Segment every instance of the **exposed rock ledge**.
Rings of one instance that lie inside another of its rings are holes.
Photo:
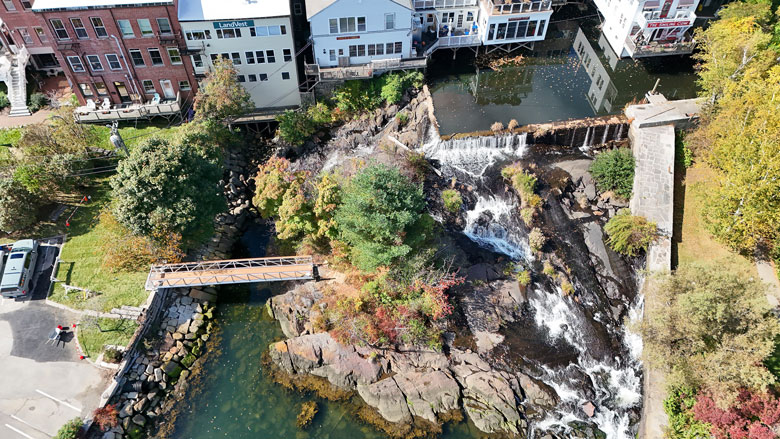
[[[463,410],[480,430],[487,433],[502,433],[525,438],[527,427],[526,414],[537,413],[558,404],[558,398],[553,389],[523,373],[512,374],[494,369],[476,353],[450,348],[448,354],[427,350],[400,352],[342,345],[336,341],[327,333],[309,333],[311,329],[299,331],[297,320],[308,320],[311,311],[318,308],[312,297],[318,294],[313,287],[301,285],[291,292],[274,298],[271,308],[290,338],[270,346],[270,356],[275,365],[290,375],[311,375],[323,378],[340,389],[356,392],[388,422],[411,425],[421,419],[434,424],[441,424],[452,410]]]

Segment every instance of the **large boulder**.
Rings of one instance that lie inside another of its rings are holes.
[[[516,376],[526,402],[530,403],[530,404],[548,409],[554,408],[559,402],[559,398],[555,390],[548,385],[527,375],[519,372]]]
[[[282,330],[286,337],[295,337],[312,332],[310,315],[313,307],[317,307],[315,304],[323,297],[321,292],[316,287],[315,282],[308,282],[296,286],[293,290],[284,294],[271,298],[270,303],[270,310],[273,317],[279,321]]]
[[[406,402],[412,415],[425,419],[433,423],[437,422],[438,414],[444,413],[460,408],[460,388],[451,375],[442,371],[434,371],[432,372],[412,372],[394,376],[395,381],[406,398]]]
[[[369,385],[358,385],[357,390],[359,394],[367,404],[375,408],[382,417],[390,422],[399,423],[397,422],[410,423],[413,419],[406,398],[393,377],[390,377]]]
[[[512,385],[508,379],[499,372],[493,371],[489,372],[477,372],[466,377],[460,382],[463,387],[463,404],[466,412],[477,428],[486,433],[510,433],[518,435],[525,435],[527,423],[518,409],[516,398]]]

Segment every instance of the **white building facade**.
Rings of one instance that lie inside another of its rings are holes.
[[[187,46],[187,53],[191,56],[196,75],[200,76],[213,69],[214,61],[220,56],[231,60],[237,71],[239,80],[249,93],[256,109],[273,109],[299,106],[301,102],[289,2],[285,1],[211,0],[179,0],[178,17]]]
[[[603,32],[613,50],[621,57],[640,57],[687,54],[693,52],[694,44],[690,31],[696,19],[695,11],[700,0],[593,0],[604,19]]]
[[[552,13],[552,4],[550,0],[519,2],[505,2],[501,0],[481,0],[480,5],[480,37],[483,45],[520,44],[544,40]]]
[[[412,8],[410,0],[308,0],[306,4],[308,20],[310,24],[316,64],[321,67],[327,67],[363,65],[382,60],[403,59],[412,58]]]

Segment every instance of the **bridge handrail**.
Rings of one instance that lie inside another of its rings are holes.
[[[252,258],[210,261],[188,262],[184,263],[151,265],[151,272],[166,273],[186,271],[201,271],[215,269],[238,268],[246,268],[272,266],[281,266],[313,264],[313,258],[310,256],[293,256],[289,257]]]

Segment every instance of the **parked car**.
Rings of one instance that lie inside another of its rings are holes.
[[[8,253],[10,253],[11,249],[11,247],[6,245],[0,245],[0,283],[2,279],[3,269],[5,265]]]
[[[0,282],[0,295],[5,298],[25,297],[31,290],[31,283],[35,267],[37,260],[39,243],[35,240],[29,239],[15,242],[12,246],[11,251],[8,255]]]

